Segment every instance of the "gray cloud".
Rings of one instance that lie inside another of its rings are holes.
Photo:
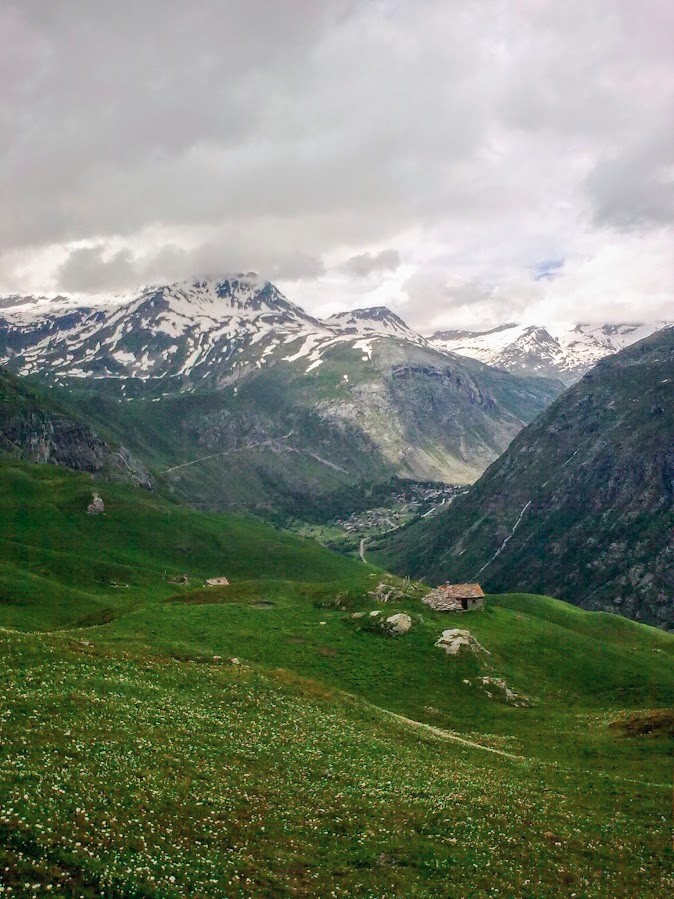
[[[0,163],[7,213],[0,222],[0,236],[6,245],[87,238],[94,234],[131,234],[149,224],[184,226],[330,214],[345,224],[343,233],[359,234],[370,213],[404,216],[433,200],[436,190],[418,183],[419,166],[430,163],[440,168],[472,152],[481,135],[482,118],[471,69],[443,63],[438,54],[458,50],[450,34],[445,46],[426,47],[421,34],[416,46],[395,48],[406,23],[396,21],[386,4],[359,13],[345,3],[298,0],[282,4],[255,2],[167,4],[158,1],[90,4],[88,0],[54,3],[10,2],[2,12],[9,53],[5,65],[9,99],[5,112],[14,139]],[[408,76],[428,48],[430,66],[411,82]],[[428,114],[435,103],[444,107],[447,118],[431,121]],[[11,52],[18,45],[24,49],[22,58]]]
[[[138,283],[136,269],[132,255],[128,249],[120,250],[106,258],[105,247],[100,246],[84,247],[73,250],[60,268],[58,275],[58,288],[66,292],[96,293],[103,289],[118,292],[127,290]]]
[[[410,271],[455,285],[454,292],[432,291],[437,305],[511,318],[500,299],[515,282],[524,296],[541,259],[567,259],[558,287],[587,272],[587,255],[612,242],[659,267],[651,275],[639,264],[644,292],[673,276],[658,250],[661,232],[674,218],[666,181],[673,163],[668,131],[674,92],[674,7],[669,0],[483,0],[379,0],[375,4],[340,0],[229,1],[125,0],[8,0],[0,6],[0,133],[7,136],[0,159],[0,281],[3,289],[106,291],[134,289],[139,283],[250,268],[284,281],[316,307],[375,288],[378,274],[394,280],[392,300],[418,295]],[[457,292],[476,284],[480,301],[460,303]],[[327,259],[347,259],[330,268]]]
[[[240,245],[235,249],[231,246],[226,249],[221,244],[205,243],[191,249],[169,244],[157,251],[135,256],[126,247],[110,254],[104,244],[77,248],[70,253],[58,269],[55,286],[64,292],[101,294],[130,292],[142,285],[164,283],[199,278],[215,277],[240,270],[255,270],[250,266],[236,264],[241,260],[255,261],[260,274],[272,281],[282,280],[299,281],[317,278],[324,274],[325,268],[321,260],[301,252],[252,251]]]
[[[361,278],[367,276],[397,269],[401,263],[400,253],[395,248],[389,248],[376,253],[365,253],[354,255],[341,264],[340,270],[346,274]]]

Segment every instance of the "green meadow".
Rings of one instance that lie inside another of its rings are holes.
[[[457,616],[433,612],[420,601],[425,589],[244,516],[200,514],[161,496],[50,467],[0,463],[0,834],[0,895],[109,897],[338,896],[369,897],[660,897],[672,893],[671,772],[674,636],[603,612],[591,613],[546,597],[512,594],[487,597],[486,609]],[[450,656],[434,645],[444,628],[468,628],[484,651]],[[388,636],[380,621],[399,611],[411,615],[412,628],[402,636]],[[398,598],[384,605],[369,595],[384,580],[396,590]],[[86,515],[93,488],[104,498],[105,515]],[[206,577],[227,576],[229,587],[204,588]],[[514,703],[496,683],[505,684],[518,699]],[[186,573],[188,584],[170,583]]]

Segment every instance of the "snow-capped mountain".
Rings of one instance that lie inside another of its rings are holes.
[[[617,352],[666,326],[667,322],[590,325],[584,323],[543,327],[510,323],[484,332],[448,331],[437,332],[429,338],[429,344],[440,351],[457,353],[514,373],[558,378],[568,385],[575,382],[603,357]]]
[[[67,392],[114,399],[115,410],[123,400],[145,402],[143,417],[149,422],[148,407],[169,418],[173,442],[188,441],[181,463],[189,460],[192,453],[208,458],[224,453],[222,466],[232,466],[230,455],[244,443],[274,447],[267,475],[246,470],[263,496],[269,479],[287,478],[289,495],[306,491],[307,465],[314,466],[317,485],[336,478],[408,477],[462,483],[473,480],[505,447],[521,428],[553,400],[562,388],[558,381],[518,377],[436,349],[383,306],[346,312],[320,321],[292,303],[272,284],[251,273],[144,289],[134,298],[85,307],[69,299],[11,298],[0,311],[0,361],[14,373],[39,375]],[[134,449],[135,432],[121,415],[119,435]],[[163,443],[166,427],[164,418],[152,434]],[[198,501],[208,503],[213,480]],[[183,403],[183,394],[192,392],[193,402]]]
[[[370,358],[373,339],[392,338],[427,347],[425,339],[408,328],[403,321],[383,306],[343,313],[321,322],[287,300],[275,286],[248,272],[223,279],[188,282],[147,289],[132,299],[96,307],[78,305],[63,296],[51,301],[41,298],[11,296],[0,307],[0,362],[23,374],[47,371],[52,378],[136,378],[142,380],[177,378],[188,388],[205,379],[215,380],[221,386],[266,363],[281,360],[305,365],[307,373],[321,365],[326,352],[337,344],[349,344]]]
[[[384,306],[340,312],[321,322],[290,301],[275,286],[252,273],[148,288],[130,299],[112,301],[99,306],[83,305],[73,298],[0,297],[0,363],[21,374],[46,373],[57,381],[67,378],[165,380],[167,390],[189,390],[205,381],[221,387],[272,363],[286,361],[310,373],[322,365],[326,355],[342,344],[362,353],[363,359],[371,360],[373,345],[383,340],[470,357],[512,373],[557,378],[568,384],[574,382],[599,360],[664,327],[665,322],[644,324],[535,326],[510,323],[485,332],[452,331],[438,332],[427,340]]]
[[[456,353],[460,352],[516,369],[524,353],[534,374],[575,372],[581,346],[583,365],[611,351],[618,341],[641,337],[637,326],[574,329],[564,340],[550,330],[509,326],[485,335],[447,334],[428,341],[385,307],[351,310],[320,321],[290,301],[272,284],[250,273],[148,288],[134,296],[94,306],[70,298],[10,297],[0,300],[0,362],[14,373],[37,375],[51,383],[55,399],[99,416],[95,422],[158,474],[165,473],[188,500],[201,506],[288,510],[294,516],[308,506],[321,508],[325,494],[359,482],[388,482],[391,477],[471,483],[563,389],[558,378],[519,376]]]

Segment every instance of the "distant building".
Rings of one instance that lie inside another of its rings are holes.
[[[225,577],[213,577],[215,578],[210,578],[206,580],[206,586],[228,586],[230,581]]]
[[[467,611],[483,607],[485,594],[479,584],[444,584],[429,592],[421,601],[436,611]]]

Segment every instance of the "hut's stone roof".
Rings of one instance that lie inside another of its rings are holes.
[[[459,599],[464,598],[475,598],[484,597],[484,593],[480,585],[476,583],[467,583],[463,584],[444,584],[437,588],[440,591],[446,596]]]

